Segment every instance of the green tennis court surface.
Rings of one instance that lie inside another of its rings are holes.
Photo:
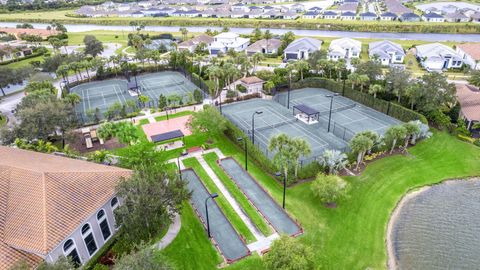
[[[127,80],[123,79],[110,79],[108,80],[91,82],[82,84],[69,89],[71,93],[76,93],[81,97],[81,101],[76,107],[77,114],[83,117],[87,117],[87,112],[93,112],[97,110],[103,115],[115,102],[125,106],[128,100],[132,100],[136,106],[141,106],[137,96],[133,96],[128,92]],[[140,89],[140,94],[147,96],[151,99],[146,106],[153,108],[157,108],[160,95],[164,95],[167,99],[175,95],[181,99],[184,103],[176,105],[187,104],[193,97],[193,91],[198,88],[180,73],[173,71],[163,71],[154,73],[141,75],[137,76],[136,81]],[[135,83],[135,77],[131,77],[131,81]]]
[[[237,233],[213,199],[209,199],[207,203],[208,207],[209,219],[211,235],[217,244],[221,252],[228,262],[232,262],[242,258],[250,254],[250,252]],[[205,199],[209,197],[210,195],[195,172],[192,169],[182,170],[182,177],[187,181],[189,190],[193,193],[190,200],[198,215],[200,215],[202,222],[206,225],[206,218]]]
[[[332,92],[322,89],[307,88],[290,92],[290,110],[281,104],[286,104],[287,93],[282,93],[275,97],[279,102],[271,100],[253,99],[223,106],[224,115],[251,137],[252,122],[251,124],[252,114],[256,111],[263,111],[263,113],[255,116],[255,144],[271,159],[274,154],[268,151],[268,146],[270,138],[281,133],[285,133],[290,136],[303,138],[310,144],[312,152],[311,157],[304,157],[302,161],[307,162],[311,161],[322,154],[325,150],[336,149],[344,152],[348,150],[348,143],[356,133],[366,130],[372,130],[378,132],[381,136],[390,126],[401,123],[397,120],[342,96],[336,96],[333,103],[332,118],[330,125],[330,132],[328,132],[328,123],[330,100],[326,95],[332,95]],[[319,111],[319,122],[310,125],[300,121],[293,114],[293,106],[303,104]]]
[[[287,234],[293,236],[301,233],[302,231],[299,225],[291,218],[249,174],[232,158],[227,158],[220,160],[220,164],[242,191],[255,206],[267,219],[272,225],[278,233]]]

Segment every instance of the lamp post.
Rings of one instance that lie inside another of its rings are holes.
[[[182,180],[181,168],[180,163],[180,156],[178,156],[177,159],[178,172],[179,174],[180,180]]]
[[[252,143],[254,146],[255,140],[255,135],[254,131],[255,127],[255,115],[258,115],[263,113],[263,111],[255,111],[252,115]]]
[[[169,108],[167,107],[164,108],[165,110],[167,121],[169,120],[169,116],[168,112]]]
[[[332,95],[329,95],[325,96],[331,99],[329,112],[329,116],[328,127],[327,132],[330,132],[330,127],[331,119],[332,111],[333,101],[334,97],[339,95],[340,94],[336,93]]]
[[[220,90],[219,99],[219,107],[221,115],[223,115],[222,108],[222,101],[221,100],[222,90]]]
[[[289,85],[287,93],[287,109],[289,109],[290,98],[291,84],[291,71],[289,74]]]
[[[285,209],[285,205],[286,189],[286,177],[287,176],[283,175],[283,197],[282,208]],[[278,177],[280,177],[282,174],[279,172],[278,171],[275,175]]]
[[[218,194],[216,193],[211,194],[209,197],[208,196],[205,200],[205,206],[206,214],[207,226],[208,238],[211,238],[209,222],[208,208],[208,204],[207,203],[209,199],[214,199],[218,197]]]
[[[247,140],[243,140],[243,138],[238,136],[237,141],[242,142],[240,141],[244,141],[244,148],[245,164],[245,170],[248,171],[248,166],[247,151]]]

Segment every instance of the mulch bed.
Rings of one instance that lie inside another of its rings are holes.
[[[75,132],[73,139],[71,139],[67,142],[70,146],[73,149],[83,154],[86,153],[93,152],[99,150],[111,150],[113,149],[125,147],[125,145],[121,143],[115,138],[105,141],[103,145],[101,145],[98,141],[94,142],[93,143],[93,147],[89,149],[86,148],[85,141],[83,136],[81,132],[77,132],[76,134]]]
[[[368,164],[380,159],[390,156],[399,155],[414,157],[414,156],[409,153],[402,148],[396,148],[392,153],[391,155],[389,151],[385,152],[375,158],[371,160],[367,161],[364,160],[360,165],[357,171],[356,168],[355,170],[356,164],[352,164],[351,167],[347,168],[349,170],[357,176],[361,174],[364,171]],[[352,176],[348,171],[344,169],[339,172],[340,177],[341,176]]]

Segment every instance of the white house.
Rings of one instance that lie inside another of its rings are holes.
[[[386,66],[392,64],[399,64],[403,63],[405,55],[403,48],[399,44],[392,42],[388,40],[383,40],[385,41],[373,42],[369,44],[369,57],[372,58],[377,57],[381,61],[382,65]]]
[[[397,17],[397,15],[391,12],[385,12],[380,15],[380,20],[385,21],[392,21],[396,19]]]
[[[345,11],[347,12],[343,12],[340,16],[341,19],[344,20],[355,20],[356,16],[356,13],[349,11]]]
[[[304,19],[315,19],[319,17],[321,15],[318,12],[314,11],[309,11],[305,12],[302,16]]]
[[[247,12],[249,11],[249,7],[246,5],[242,3],[238,3],[231,6],[231,11],[234,12]]]
[[[263,86],[264,82],[263,80],[255,76],[250,76],[252,77],[245,77],[235,82],[235,86],[239,84],[240,85],[244,86],[246,89],[246,94],[259,93],[263,90]]]
[[[232,49],[238,52],[245,50],[249,46],[250,39],[240,37],[237,33],[227,32],[225,33],[221,33],[214,37],[214,41],[210,44],[209,49],[210,54],[216,55],[220,52],[224,53],[231,49]]]
[[[329,47],[327,55],[328,59],[333,61],[337,61],[340,59],[344,59],[359,58],[360,56],[362,46],[360,41],[348,38],[337,39],[332,41]]]
[[[287,46],[284,50],[284,60],[293,60],[308,59],[310,54],[315,51],[320,50],[323,41],[314,38],[304,37],[306,38],[301,38],[294,41]]]
[[[324,12],[322,15],[324,19],[337,19],[338,17],[338,16],[337,12],[333,11],[327,11],[329,10],[325,11]]]
[[[11,269],[14,264],[21,261],[26,262],[30,269],[35,269],[43,261],[50,263],[54,262],[60,257],[67,256],[78,265],[82,265],[89,261],[116,232],[117,228],[113,212],[121,202],[116,196],[115,187],[122,179],[130,177],[132,172],[128,170],[79,160],[8,147],[0,146],[0,156],[9,158],[0,158],[0,269]]]
[[[445,45],[438,43],[429,43],[431,44],[420,45],[416,46],[416,56],[419,61],[423,67],[429,71],[441,71],[446,69],[455,68],[460,68],[463,63],[461,56],[456,53],[453,49]]]
[[[445,19],[442,15],[432,12],[431,13],[427,13],[422,15],[422,19],[427,22],[444,22],[445,20]]]
[[[456,51],[457,53],[462,59],[465,64],[469,65],[471,69],[480,70],[480,43],[466,43],[464,44],[457,44],[456,47]]]

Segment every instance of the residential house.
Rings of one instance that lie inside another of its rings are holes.
[[[229,50],[232,49],[237,52],[245,50],[249,44],[250,39],[240,37],[237,33],[228,32],[226,33],[221,33],[214,37],[214,41],[210,44],[209,49],[210,54],[216,55],[220,52],[225,53]]]
[[[310,8],[309,7],[308,11],[313,11],[319,13],[322,11],[322,8],[315,6]]]
[[[268,43],[266,39],[263,39],[259,40],[247,47],[245,51],[246,51],[247,55],[252,55],[256,53],[269,54],[277,54],[278,50],[282,43],[282,41],[278,39],[270,39],[269,38]]]
[[[341,19],[344,20],[355,20],[356,17],[356,13],[348,11],[347,12],[343,12],[340,16]]]
[[[259,16],[262,18],[268,18],[273,19],[277,18],[282,14],[278,11],[273,9],[266,11],[262,14]]]
[[[461,56],[456,53],[453,49],[445,45],[438,43],[430,43],[416,46],[416,55],[422,66],[429,71],[441,71],[446,69],[455,68],[459,68],[463,65],[463,61]]]
[[[474,23],[480,23],[480,12],[475,12],[477,13],[474,13],[471,15],[470,16],[471,21]]]
[[[9,158],[0,158],[0,269],[10,269],[16,262],[23,261],[27,263],[30,268],[34,269],[43,261],[51,263],[63,256],[70,257],[75,264],[82,265],[89,261],[117,231],[113,210],[119,206],[120,200],[115,194],[115,187],[123,179],[130,177],[132,173],[130,170],[47,154],[0,146],[0,156]]]
[[[360,56],[362,46],[360,41],[348,38],[337,39],[332,41],[329,47],[327,55],[328,59],[333,61],[337,61],[340,59],[345,59],[347,60],[353,58],[359,58]]]
[[[398,15],[402,15],[406,13],[413,13],[413,11],[402,4],[401,1],[397,0],[384,0],[384,1],[386,8],[387,11]]]
[[[3,62],[12,61],[10,60],[20,59],[33,54],[33,52],[31,48],[23,47],[19,47],[7,45],[0,45],[0,63]]]
[[[296,13],[299,12],[304,12],[306,8],[305,9],[305,5],[297,3],[297,4],[292,5],[290,8],[290,10],[296,12]]]
[[[15,28],[4,27],[0,27],[0,33],[10,34],[15,35],[15,36],[19,41],[23,35],[33,35],[43,37],[41,38],[46,39],[51,36],[57,35],[61,32],[55,31],[57,30],[36,29]]]
[[[464,22],[469,22],[470,20],[470,18],[464,14],[460,12],[453,12],[455,13],[450,13],[445,15],[445,20],[448,22],[459,22],[457,23]]]
[[[295,40],[287,46],[284,50],[284,60],[293,60],[308,59],[310,54],[316,51],[320,50],[323,41],[312,38],[306,37]]]
[[[358,7],[358,3],[345,3],[338,7],[338,10],[341,12],[349,12],[356,13]]]
[[[385,21],[392,21],[396,19],[397,17],[397,15],[391,12],[385,12],[380,15],[380,20]]]
[[[371,59],[378,58],[382,65],[386,66],[392,64],[400,64],[404,62],[405,53],[401,45],[388,40],[383,40],[385,41],[373,42],[369,44],[369,56]]]
[[[445,19],[442,15],[432,12],[430,13],[426,13],[422,15],[422,19],[427,22],[436,22],[434,23],[440,22],[444,22],[445,20]]]
[[[308,11],[306,12],[301,16],[305,19],[316,19],[321,15],[318,12],[314,11]]]
[[[234,12],[247,12],[249,11],[249,7],[246,5],[242,3],[237,3],[231,6],[231,11]]]
[[[177,48],[179,51],[186,50],[192,53],[194,52],[198,45],[202,43],[206,44],[207,48],[210,44],[214,42],[214,38],[208,35],[203,34],[189,40],[182,42],[178,44]]]
[[[360,19],[366,21],[373,21],[377,20],[377,14],[372,12],[365,12],[360,14]]]
[[[471,130],[472,126],[476,123],[480,123],[480,89],[471,85],[465,84],[456,84],[456,96],[458,101],[460,105],[460,112],[459,119],[463,119],[466,123],[467,129]]]
[[[283,19],[285,19],[294,20],[298,18],[299,16],[299,14],[294,11],[289,11],[280,15]]]
[[[457,44],[456,47],[456,51],[458,55],[462,58],[464,63],[470,66],[470,68],[476,70],[480,70],[480,43],[467,43],[463,44]]]
[[[422,19],[417,14],[413,13],[403,13],[399,18],[400,21],[405,22],[418,22]]]
[[[239,80],[234,83],[236,88],[238,84],[243,86],[247,89],[245,94],[259,93],[263,90],[263,86],[264,82],[263,80],[255,76],[250,76],[252,77],[245,77]]]
[[[324,19],[337,19],[338,17],[338,16],[337,12],[333,11],[325,11],[322,16],[323,16]]]

